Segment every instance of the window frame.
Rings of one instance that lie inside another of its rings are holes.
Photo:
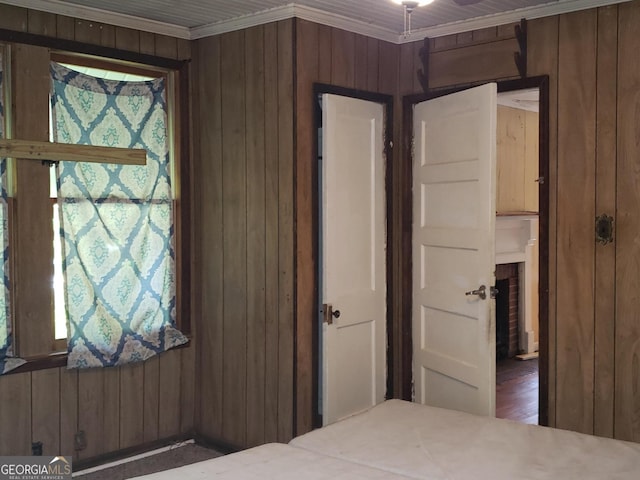
[[[105,47],[88,45],[73,41],[57,39],[18,32],[0,31],[0,45],[6,45],[5,51],[10,52],[14,43],[44,47],[49,50],[49,61],[54,61],[152,76],[158,74],[167,78],[170,93],[167,97],[169,114],[168,127],[170,134],[170,146],[172,158],[172,181],[174,216],[174,245],[176,277],[176,327],[191,340],[191,305],[192,301],[191,276],[191,197],[191,160],[189,128],[189,60],[177,60],[126,51]],[[51,350],[48,354],[26,357],[27,363],[9,373],[17,373],[66,365],[66,340],[55,340],[55,334],[51,333]],[[18,328],[22,320],[14,314],[12,318],[12,333],[17,356],[20,355]],[[12,83],[17,80],[13,74],[5,83],[13,101]],[[8,108],[6,124],[11,125],[11,116],[17,113]],[[14,307],[15,293],[12,282],[12,311]],[[49,321],[53,329],[54,317],[52,308]],[[15,261],[11,261],[12,274],[16,272]],[[53,304],[53,287],[49,298]],[[190,342],[176,348],[189,347]],[[47,320],[41,319],[43,327]],[[7,70],[11,71],[11,65],[7,65]],[[10,215],[10,222],[16,216]],[[62,345],[64,351],[58,350]]]

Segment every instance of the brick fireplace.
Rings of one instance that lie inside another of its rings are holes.
[[[496,265],[496,287],[498,291],[496,298],[496,357],[498,360],[506,358],[511,358],[519,353],[519,272],[517,263]]]

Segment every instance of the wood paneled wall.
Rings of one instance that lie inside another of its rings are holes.
[[[294,144],[294,36],[294,20],[287,20],[196,41],[197,99],[199,142],[197,146],[197,238],[202,239],[196,252],[200,262],[202,305],[197,315],[199,336],[198,410],[197,423],[199,432],[212,440],[238,447],[291,439],[293,435],[294,361]]]
[[[538,198],[539,134],[539,116],[537,112],[498,105],[497,125],[496,178],[496,212],[500,214],[523,212],[538,212],[539,206]]]
[[[402,163],[402,96],[421,92],[416,74],[422,42],[396,45],[298,19],[279,22],[194,42],[194,119],[195,258],[194,311],[198,359],[194,363],[194,348],[175,351],[143,365],[120,369],[80,373],[57,369],[0,377],[0,413],[0,452],[28,454],[31,441],[44,441],[45,453],[72,451],[73,433],[86,430],[90,446],[78,455],[82,459],[192,429],[195,402],[197,431],[211,439],[239,447],[287,439],[311,429],[313,416],[313,331],[315,327],[313,233],[313,82],[317,82],[394,95],[394,148],[390,239],[393,331],[394,396],[402,396],[402,344],[409,332],[402,330],[401,279],[410,274],[406,261],[409,245],[402,245],[399,233],[405,228],[401,197],[410,187]],[[640,20],[640,1],[529,21],[529,75],[550,75],[549,158],[549,317],[549,423],[558,427],[640,442],[640,323],[637,292],[640,285],[639,148],[637,141],[640,75],[634,56],[640,47],[634,31]],[[511,55],[517,49],[511,25],[431,39],[430,82],[436,88],[518,76]],[[0,9],[0,27],[167,56],[190,57],[189,43],[165,37],[2,5]],[[603,212],[615,217],[615,243],[603,246],[594,243],[594,216]]]
[[[186,348],[171,351],[144,363],[120,368],[80,371],[68,371],[64,368],[55,368],[25,373],[0,376],[0,455],[31,455],[31,442],[42,441],[44,455],[72,454],[76,462],[123,449],[192,432],[194,427],[195,349],[193,345]],[[188,59],[191,55],[189,42],[153,34],[4,5],[0,5],[0,28],[61,38],[175,59]],[[74,451],[74,434],[79,431],[86,432],[87,449]]]

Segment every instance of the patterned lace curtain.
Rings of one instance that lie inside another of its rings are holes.
[[[172,204],[166,116],[165,79],[140,82],[128,82],[99,79],[69,69],[57,63],[51,63],[53,136],[57,142],[128,148],[143,148],[147,150],[147,166],[60,162],[58,168],[58,204],[60,210],[66,309],[68,318],[68,368],[115,366],[143,360],[188,341],[175,327],[175,287]]]
[[[22,359],[13,357],[12,344],[10,307],[9,272],[8,218],[8,196],[6,187],[7,171],[7,164],[6,159],[0,157],[0,265],[2,266],[0,290],[0,374],[5,373],[25,363]],[[4,78],[3,65],[4,61],[2,47],[0,47],[0,138],[4,138],[4,130],[5,126],[4,117]]]

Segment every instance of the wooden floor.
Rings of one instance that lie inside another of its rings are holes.
[[[539,397],[538,388],[538,359],[526,360],[508,359],[497,362],[496,367],[496,417],[508,419],[530,424],[538,424]]]

